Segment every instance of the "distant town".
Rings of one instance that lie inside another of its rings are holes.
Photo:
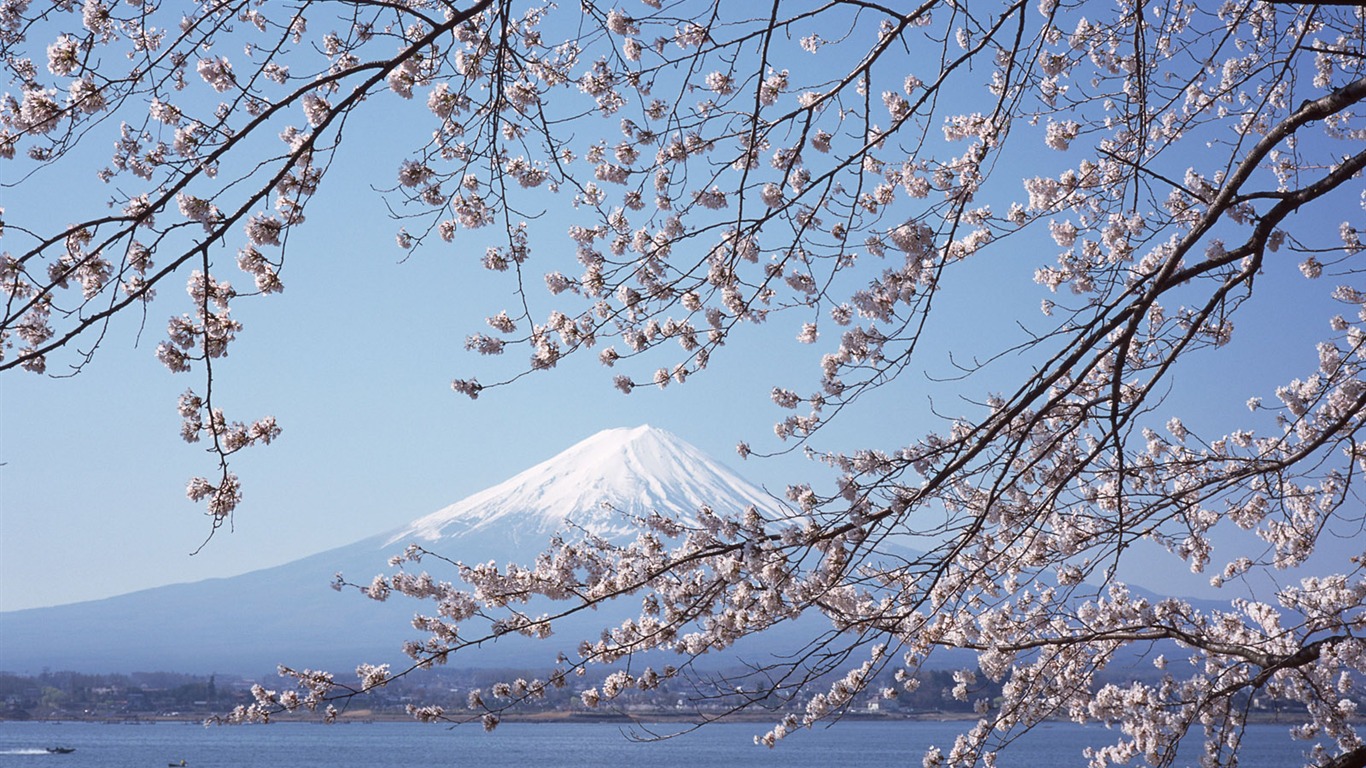
[[[197,676],[171,673],[96,674],[48,671],[38,675],[0,674],[0,720],[85,720],[114,722],[199,721],[226,714],[236,706],[252,702],[251,688],[256,682],[268,688],[285,688],[289,681],[277,678],[271,680],[219,675]],[[684,718],[728,711],[733,703],[716,693],[707,694],[683,680],[666,681],[653,691],[630,690],[592,709],[582,702],[581,693],[602,681],[587,677],[573,679],[561,689],[550,688],[544,697],[506,712],[507,719]],[[467,709],[471,690],[489,691],[497,682],[520,676],[517,672],[481,670],[438,670],[415,677],[396,679],[384,687],[346,703],[341,719],[410,719],[408,705],[440,705],[455,717],[480,714]],[[921,686],[888,700],[871,693],[857,698],[849,714],[874,717],[967,716],[973,712],[973,702],[999,696],[999,686],[987,683],[975,686],[967,702],[955,699],[951,693],[956,683],[950,671],[923,672]],[[775,699],[759,714],[785,711],[794,705]],[[322,719],[319,714],[305,713],[291,717]],[[806,694],[820,690],[820,683],[807,685]]]
[[[252,702],[251,687],[258,683],[268,688],[288,688],[288,681],[277,677],[257,679],[219,675],[200,676],[172,673],[96,674],[46,671],[38,675],[20,675],[0,672],[0,720],[79,720],[108,722],[208,721]],[[698,681],[672,679],[649,691],[629,690],[591,709],[582,702],[581,693],[603,682],[598,677],[572,678],[563,688],[550,688],[545,696],[502,713],[504,720],[571,720],[638,719],[642,720],[705,719],[731,711],[740,693],[715,687],[707,693]],[[498,683],[524,675],[508,670],[444,669],[395,679],[382,688],[340,704],[342,721],[410,720],[409,706],[440,705],[452,719],[477,719],[482,711],[467,708],[472,690],[486,694]],[[938,719],[974,717],[975,707],[996,705],[1001,686],[979,678],[967,688],[966,701],[953,695],[959,681],[950,670],[921,671],[915,691],[902,690],[891,699],[876,693],[888,686],[876,685],[854,699],[846,717],[902,719]],[[745,719],[767,719],[798,708],[794,703],[770,696],[760,708],[745,713]],[[792,701],[802,701],[828,684],[828,680],[808,683]],[[1251,708],[1260,718],[1272,719],[1294,708],[1272,711],[1253,701]],[[293,720],[322,720],[321,713],[304,712],[281,716]],[[717,674],[712,685],[725,678]]]

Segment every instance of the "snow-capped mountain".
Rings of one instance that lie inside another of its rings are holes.
[[[413,614],[427,606],[401,597],[380,604],[349,591],[338,593],[328,588],[338,570],[359,584],[388,569],[386,560],[413,542],[463,563],[529,561],[545,547],[552,534],[571,525],[610,539],[633,535],[632,517],[657,511],[687,518],[705,503],[720,513],[737,513],[753,505],[772,515],[781,509],[772,497],[668,432],[644,426],[603,431],[506,481],[395,530],[287,564],[234,577],[161,587],[97,601],[0,613],[0,671],[37,672],[44,668],[110,672],[141,670],[260,673],[281,665],[347,670],[359,661],[399,661],[401,643],[418,635],[408,624]],[[508,643],[507,653],[482,651],[462,661],[468,664],[510,666],[554,659],[555,638],[547,643]],[[456,580],[455,574],[438,571],[445,563],[424,563],[438,580]],[[562,629],[567,651],[582,638]]]
[[[752,505],[771,515],[782,514],[773,498],[671,433],[648,426],[604,430],[506,481],[417,520],[389,536],[385,545],[443,543],[463,550],[495,552],[502,540],[521,553],[541,548],[552,535],[569,524],[603,538],[617,539],[634,535],[633,517],[654,511],[690,520],[704,504],[720,512],[740,512]]]

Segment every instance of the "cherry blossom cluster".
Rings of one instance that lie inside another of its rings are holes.
[[[466,713],[414,705],[415,719],[497,721],[504,710],[603,664],[603,683],[578,691],[585,707],[687,672],[694,659],[808,614],[830,625],[802,651],[734,679],[716,697],[741,710],[777,693],[793,705],[758,742],[771,746],[872,696],[896,697],[943,648],[975,652],[952,691],[975,705],[980,720],[924,756],[924,765],[992,765],[1014,736],[1051,716],[1116,725],[1114,743],[1089,752],[1091,764],[1170,763],[1184,740],[1201,741],[1208,766],[1234,763],[1253,700],[1295,705],[1309,761],[1366,761],[1354,724],[1366,593],[1359,559],[1325,565],[1324,537],[1351,534],[1361,471],[1366,287],[1359,285],[1366,57],[1360,9],[1320,4],[965,3],[777,5],[761,14],[730,2],[523,4],[502,0],[361,5],[212,3],[184,11],[151,1],[45,5],[0,0],[0,52],[9,82],[0,109],[0,158],[22,184],[41,184],[46,167],[79,162],[81,144],[114,149],[92,176],[109,184],[111,209],[72,213],[68,226],[8,226],[0,259],[0,367],[43,371],[101,333],[114,313],[144,310],[166,279],[189,281],[156,354],[171,369],[205,377],[179,401],[183,438],[211,443],[220,474],[188,485],[219,525],[242,497],[227,457],[280,435],[274,420],[231,422],[213,402],[213,373],[243,332],[233,303],[283,290],[286,244],[346,143],[345,120],[381,108],[426,127],[378,185],[398,218],[400,249],[455,247],[492,281],[509,281],[515,299],[464,336],[475,355],[524,355],[513,374],[455,379],[453,389],[472,398],[583,353],[596,354],[621,392],[685,384],[753,325],[789,322],[791,340],[821,348],[811,383],[770,382],[777,444],[800,445],[835,472],[833,482],[793,479],[787,516],[702,508],[691,519],[644,518],[634,542],[565,535],[530,564],[458,563],[415,548],[361,590],[369,598],[422,600],[409,652],[413,670],[445,662],[506,634],[547,637],[562,619],[611,600],[639,601],[636,616],[584,641],[537,680],[515,680],[472,695]],[[823,427],[840,414],[926,373],[946,302],[969,300],[989,318],[983,273],[1037,295],[1042,314],[1011,324],[1023,334],[952,362],[963,385],[936,431],[861,450],[819,451]],[[1263,311],[1266,282],[1307,279],[1336,314],[1283,363],[1306,369],[1271,392],[1196,393],[1250,404],[1241,424],[1211,427],[1202,412],[1177,412],[1192,375],[1248,341],[1242,317]],[[1226,611],[1137,595],[1122,579],[1135,557],[1195,571],[1229,595]],[[300,691],[262,691],[234,719],[258,719],[369,690],[406,671],[362,666],[353,685],[299,671]],[[1101,673],[1136,651],[1162,670],[1158,683],[1101,684]],[[1004,686],[1001,702],[974,699],[981,679]],[[678,655],[676,666],[632,663],[648,651]],[[801,687],[838,669],[820,694]]]

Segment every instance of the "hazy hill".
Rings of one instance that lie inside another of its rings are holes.
[[[95,601],[0,613],[0,670],[33,674],[45,668],[106,672],[157,671],[265,673],[279,664],[347,671],[360,661],[402,661],[401,642],[419,636],[407,623],[421,604],[400,597],[381,604],[350,591],[341,593],[328,588],[336,571],[361,584],[387,569],[387,560],[413,541],[453,559],[469,562],[530,560],[567,521],[608,539],[633,535],[622,513],[661,511],[689,517],[704,502],[718,511],[740,511],[752,504],[773,512],[773,498],[674,435],[647,426],[603,431],[508,480],[394,530],[280,566],[227,578],[166,586]],[[570,651],[608,617],[600,613],[587,615],[581,627],[562,624],[552,640],[539,644],[513,637],[453,663],[482,666],[546,665],[559,650]],[[439,572],[440,562],[423,562],[438,579],[455,580],[455,574]]]

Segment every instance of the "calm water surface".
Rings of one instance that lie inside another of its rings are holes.
[[[573,768],[596,765],[625,765],[652,768],[697,768],[734,765],[809,768],[836,766],[919,768],[926,747],[935,743],[947,748],[968,723],[884,722],[844,722],[830,729],[795,733],[773,751],[753,745],[753,736],[767,729],[759,723],[716,724],[677,739],[646,743],[631,740],[624,725],[506,723],[489,735],[476,727],[449,729],[412,723],[374,723],[327,726],[306,724],[206,728],[195,724],[162,723],[154,725],[0,722],[0,768],[158,768],[184,760],[191,768],[427,768],[434,766],[476,766],[480,768]],[[1086,765],[1080,754],[1085,745],[1104,743],[1105,729],[1050,722],[1001,754],[1004,768],[1047,768]],[[1266,768],[1301,765],[1305,744],[1289,741],[1286,725],[1254,725],[1248,731],[1239,768]],[[73,746],[77,751],[66,755],[47,754],[44,746]]]

